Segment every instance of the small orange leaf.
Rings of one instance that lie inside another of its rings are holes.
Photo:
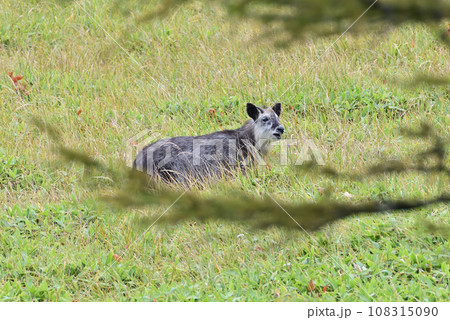
[[[24,95],[29,95],[31,91],[31,89],[29,90],[27,90],[27,83],[22,83],[24,84],[19,83],[20,80],[24,78],[22,75],[13,76],[13,72],[9,72],[8,75],[13,83],[17,92]]]
[[[122,259],[122,257],[116,254],[114,254],[112,255],[113,259],[117,262],[120,262]]]
[[[209,115],[212,117],[214,117],[216,113],[216,110],[214,108],[210,108],[208,111]]]
[[[307,290],[311,292],[312,291],[315,289],[315,285],[312,279],[311,278],[308,284],[307,289]]]
[[[23,77],[22,75],[17,75],[19,76],[12,77],[13,82],[16,83],[20,80],[24,78]]]
[[[80,115],[82,111],[80,108],[77,112],[77,115]]]
[[[323,293],[326,293],[327,289],[327,285],[325,285],[322,290]]]
[[[8,75],[13,82],[15,86],[17,86],[17,82],[22,79],[23,79],[23,76],[22,75],[14,76],[13,77],[13,72],[9,72],[11,73],[8,73]]]

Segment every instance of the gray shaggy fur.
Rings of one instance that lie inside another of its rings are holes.
[[[185,184],[189,184],[193,182],[201,182],[213,178],[220,178],[229,174],[235,170],[245,171],[246,166],[253,163],[261,156],[267,153],[271,142],[280,138],[284,131],[278,118],[281,112],[281,104],[277,103],[271,108],[264,109],[248,103],[246,107],[248,115],[252,118],[241,127],[234,130],[224,130],[200,136],[183,136],[160,140],[145,147],[138,153],[133,163],[133,168],[145,172],[154,177],[159,178],[166,182],[175,182]]]

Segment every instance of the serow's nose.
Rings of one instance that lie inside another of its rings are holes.
[[[276,131],[281,134],[285,133],[284,132],[284,128],[282,126],[278,126],[280,127],[277,127]]]

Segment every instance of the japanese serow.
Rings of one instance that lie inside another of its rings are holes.
[[[246,111],[250,118],[242,127],[232,130],[225,130],[199,136],[182,136],[159,140],[143,148],[137,155],[133,163],[133,167],[165,182],[173,182],[183,184],[189,184],[214,179],[218,179],[229,175],[238,170],[245,172],[247,166],[251,165],[267,153],[272,142],[280,139],[285,130],[279,121],[281,110],[281,104],[277,103],[271,108],[261,108],[247,102]]]

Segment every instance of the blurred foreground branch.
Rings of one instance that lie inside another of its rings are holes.
[[[264,228],[275,226],[305,230],[315,230],[325,225],[346,217],[366,213],[372,214],[393,211],[400,211],[420,208],[438,203],[449,203],[450,195],[446,193],[431,199],[422,199],[371,201],[361,204],[357,204],[337,202],[327,200],[316,203],[294,203],[279,202],[271,197],[255,198],[243,192],[234,192],[232,196],[224,197],[217,196],[209,197],[202,197],[191,191],[185,192],[171,186],[158,183],[146,174],[127,168],[117,170],[106,166],[85,154],[65,148],[59,141],[56,129],[40,121],[35,121],[36,126],[47,132],[55,142],[60,154],[69,161],[73,161],[92,169],[102,170],[104,174],[109,175],[115,184],[116,192],[112,195],[103,197],[102,200],[109,204],[119,207],[147,207],[155,205],[173,206],[170,212],[156,222],[160,223],[167,222],[176,223],[186,219],[197,219],[201,221],[216,219],[246,223],[257,228]],[[402,165],[401,170],[388,167],[379,166],[375,169],[370,169],[368,173],[359,175],[353,174],[346,177],[355,177],[370,176],[371,172],[376,174],[394,172],[401,172],[416,169]],[[436,155],[443,158],[438,167],[439,171],[443,171],[448,175],[449,170],[445,165],[446,150],[441,148],[445,148],[446,143],[441,143],[438,149],[433,152],[425,152],[423,155],[419,154],[419,158],[428,154]],[[433,132],[429,126],[424,126],[418,131],[409,131],[409,135],[419,138],[431,137],[437,141],[445,141]],[[425,166],[420,169],[428,174],[435,172],[435,168],[429,168]]]
[[[429,24],[439,22],[450,17],[450,0],[342,0],[338,1],[332,0],[213,0],[206,1],[192,0],[162,0],[158,1],[142,0],[133,1],[115,0],[113,4],[114,11],[134,16],[137,21],[145,23],[155,19],[163,18],[185,5],[194,3],[220,7],[225,9],[229,16],[242,20],[246,19],[259,22],[263,26],[271,27],[274,34],[280,35],[280,32],[287,32],[292,40],[303,38],[306,35],[320,35],[340,34],[345,31],[355,31],[364,26],[368,27],[372,30],[375,25],[379,25],[383,31],[390,26],[411,22],[416,22]],[[76,0],[53,0],[64,5],[80,5]],[[446,30],[442,30],[442,35],[446,35]],[[446,36],[444,41],[449,41]],[[364,19],[359,20],[364,15]]]
[[[420,139],[424,141],[430,140],[431,146],[427,149],[409,157],[409,160],[413,162],[412,164],[405,161],[397,160],[390,160],[382,161],[375,165],[368,167],[363,173],[343,172],[339,172],[330,167],[320,167],[313,163],[308,163],[298,168],[303,171],[310,171],[334,178],[343,178],[353,180],[361,180],[373,176],[392,173],[398,174],[404,172],[421,172],[426,174],[439,173],[443,173],[450,177],[450,170],[447,166],[447,147],[448,141],[443,137],[436,134],[430,125],[423,124],[418,130],[406,129],[400,130],[406,137],[414,139]]]
[[[364,14],[364,21],[358,22],[363,25],[378,23],[392,25],[396,25],[407,22],[438,22],[450,16],[450,2],[446,0],[431,0],[427,1],[413,0],[347,0],[343,1],[327,0],[285,0],[281,1],[271,0],[215,0],[204,3],[214,3],[226,9],[229,15],[243,19],[250,19],[275,28],[279,31],[287,31],[293,39],[300,38],[306,34],[325,35],[345,32],[349,26]],[[181,6],[195,1],[191,0],[161,0],[159,6],[148,12],[144,12],[138,20],[145,21],[157,18],[163,17]],[[117,0],[116,5],[123,8],[127,2]]]

